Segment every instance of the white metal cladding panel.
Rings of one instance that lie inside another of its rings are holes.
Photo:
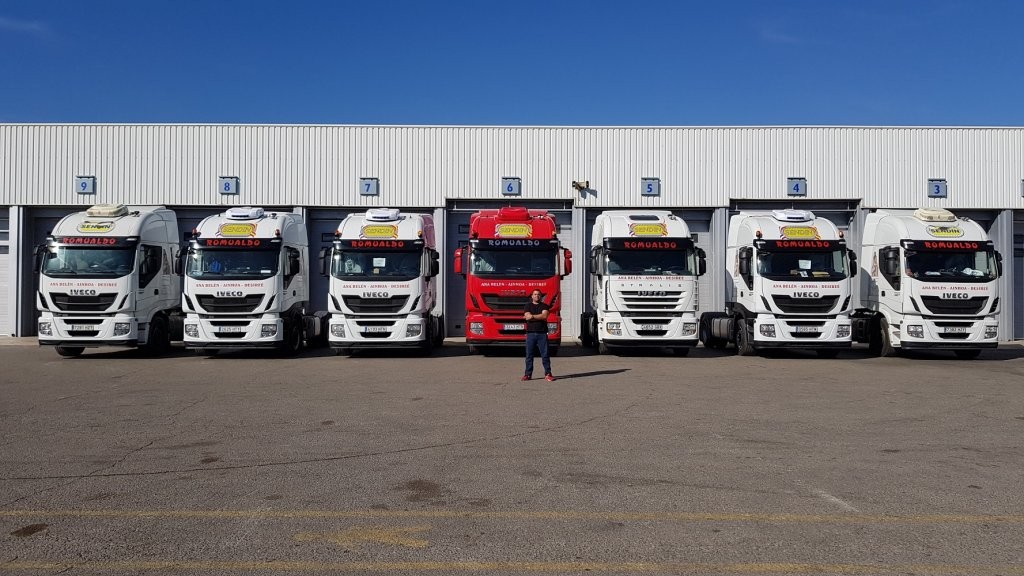
[[[1024,172],[1024,128],[882,128],[822,127],[660,128],[298,126],[258,125],[1,125],[0,130],[0,205],[77,205],[105,202],[223,205],[250,204],[356,207],[386,205],[439,208],[448,199],[500,199],[499,184],[503,175],[523,178],[523,199],[571,200],[584,207],[726,207],[731,199],[784,199],[786,177],[807,177],[810,199],[863,198],[864,207],[934,205],[955,208],[1024,208],[1020,190]],[[74,175],[96,175],[98,194],[80,198],[72,189]],[[925,189],[927,178],[947,178],[950,198],[928,201]],[[241,194],[222,197],[216,189],[217,176],[239,176]],[[639,195],[640,177],[660,177],[663,195],[647,199]],[[359,177],[380,178],[380,197],[361,197],[356,189]],[[582,195],[571,187],[572,180],[589,180],[595,192]]]

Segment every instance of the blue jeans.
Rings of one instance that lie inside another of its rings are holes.
[[[526,335],[525,375],[532,376],[534,364],[535,353],[535,348],[539,351],[544,369],[545,375],[552,373],[548,348],[548,337],[547,333],[536,333],[528,332]]]

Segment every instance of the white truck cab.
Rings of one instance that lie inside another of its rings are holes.
[[[169,347],[173,332],[180,332],[180,277],[174,272],[172,264],[177,245],[177,222],[174,212],[159,206],[133,206],[102,204],[66,216],[59,221],[44,244],[37,249],[36,269],[40,276],[37,306],[40,313],[37,328],[40,345],[53,345],[61,356],[78,356],[88,347],[112,346],[141,347],[152,353],[165,352]]]
[[[350,214],[338,225],[332,247],[321,251],[321,273],[329,277],[328,310],[330,314],[328,344],[339,353],[350,354],[357,349],[380,348],[418,348],[427,352],[444,339],[444,319],[435,309],[438,302],[436,280],[439,270],[439,255],[436,249],[433,218],[429,215],[401,212],[397,209],[376,208],[361,214]]]
[[[976,358],[983,349],[997,347],[999,298],[997,281],[1001,274],[1001,258],[985,231],[977,222],[959,217],[945,209],[924,208],[915,210],[878,210],[867,215],[862,244],[862,263],[865,272],[861,285],[860,306],[854,316],[854,336],[858,342],[867,342],[873,352],[885,356],[912,349],[951,350],[961,358]]]
[[[581,322],[581,340],[585,345],[597,347],[599,353],[606,353],[619,347],[666,347],[683,356],[698,343],[698,277],[706,272],[705,252],[695,246],[685,221],[666,210],[611,210],[599,214],[593,227],[590,254],[591,291],[590,300],[593,311],[582,314]]]
[[[730,219],[726,265],[731,281],[727,286],[726,312],[706,312],[701,319],[701,340],[706,346],[720,348],[731,342],[735,344],[739,355],[749,355],[762,348],[813,349],[822,357],[835,357],[842,349],[851,347],[851,279],[856,273],[856,257],[846,246],[843,236],[833,222],[805,210],[787,209],[767,212],[740,212]]]
[[[178,264],[184,271],[183,309],[186,314],[184,329],[185,346],[206,353],[232,348],[271,348],[294,354],[300,350],[306,340],[321,336],[322,316],[309,312],[308,240],[306,227],[301,215],[288,212],[267,212],[263,208],[235,207],[223,213],[205,218],[193,232]]]

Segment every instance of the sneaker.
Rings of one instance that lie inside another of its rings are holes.
[[[528,381],[532,379],[533,378],[529,375],[524,375],[521,377],[521,381]]]
[[[545,380],[549,382],[552,382],[556,380],[556,378],[551,374],[546,374],[545,376]]]

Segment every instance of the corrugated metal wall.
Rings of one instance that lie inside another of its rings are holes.
[[[728,207],[730,199],[776,199],[785,197],[786,177],[807,177],[810,200],[862,198],[864,207],[933,205],[954,208],[1024,208],[1020,185],[1024,175],[1024,128],[861,128],[837,127],[656,128],[409,127],[220,125],[0,125],[0,205],[73,205],[106,202],[220,205],[379,206],[442,207],[447,199],[498,199],[501,176],[522,177],[524,198],[570,200],[583,207]],[[72,188],[75,175],[96,176],[98,192],[95,197],[79,197]],[[927,178],[946,178],[950,187],[948,200],[926,199]],[[357,186],[359,177],[378,177],[382,186],[380,197],[360,197]],[[640,197],[640,177],[661,177],[662,195],[653,199]],[[217,176],[239,176],[240,195],[223,197],[217,191]],[[594,192],[581,196],[571,185],[572,180],[589,180]]]

